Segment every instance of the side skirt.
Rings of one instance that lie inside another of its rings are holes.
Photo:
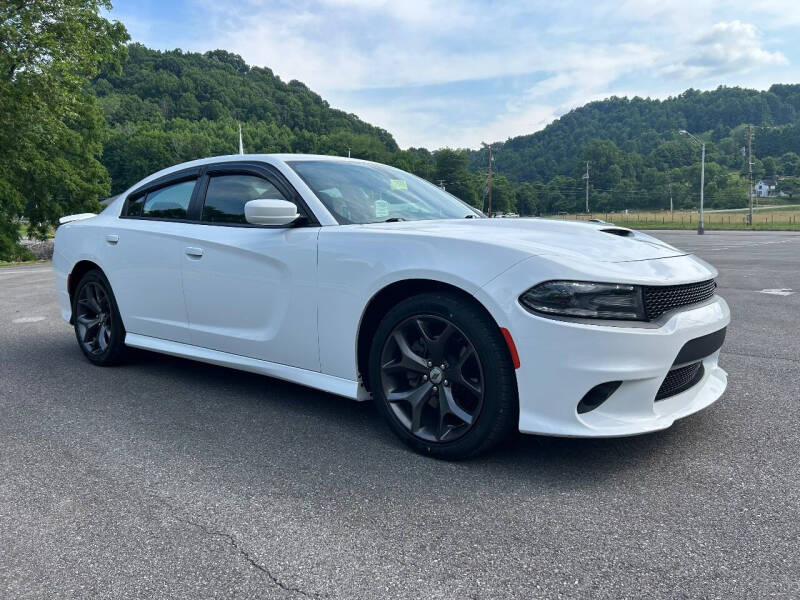
[[[131,333],[126,333],[125,344],[129,346],[216,365],[273,377],[320,390],[355,400],[362,400],[358,392],[358,382],[304,369],[213,350],[187,344]]]

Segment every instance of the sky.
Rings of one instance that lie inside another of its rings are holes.
[[[116,0],[109,16],[125,24],[133,40],[154,48],[204,52],[218,47],[241,55],[249,64],[268,67],[285,81],[300,80],[333,105],[392,132],[401,147],[479,147],[482,142],[493,142],[537,131],[575,107],[614,95],[665,98],[690,88],[711,89],[721,85],[766,89],[773,83],[800,83],[800,3],[796,0],[719,1],[695,0],[533,1],[455,0],[228,0]]]

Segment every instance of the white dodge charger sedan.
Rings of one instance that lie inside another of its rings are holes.
[[[357,400],[373,399],[393,431],[415,451],[453,460],[485,451],[518,428],[521,432],[565,436],[623,436],[659,430],[719,399],[728,381],[717,360],[730,317],[727,303],[715,293],[715,269],[701,260],[645,234],[608,224],[529,219],[490,219],[436,186],[398,169],[365,161],[310,155],[232,155],[189,162],[160,171],[129,188],[100,214],[66,216],[56,234],[54,262],[62,316],[74,326],[78,344],[89,361],[100,366],[119,363],[130,346],[284,379]]]

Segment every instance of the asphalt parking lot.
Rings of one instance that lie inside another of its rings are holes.
[[[730,376],[728,392],[717,404],[657,434],[616,440],[583,440],[522,437],[490,456],[453,465],[410,454],[389,432],[370,403],[356,403],[280,381],[149,353],[137,353],[126,367],[93,368],[79,352],[71,328],[59,318],[50,266],[0,268],[0,596],[7,598],[410,598],[653,597],[754,598],[800,596],[800,362],[800,233],[664,232],[655,234],[714,263],[720,269],[720,292],[731,305],[733,319],[720,362]]]

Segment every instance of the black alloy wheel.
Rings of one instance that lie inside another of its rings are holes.
[[[79,283],[75,292],[73,302],[73,316],[76,338],[83,353],[93,364],[104,365],[117,364],[123,358],[125,332],[113,294],[106,278],[99,270],[92,270],[85,274]]]
[[[85,353],[96,355],[100,355],[106,351],[110,345],[112,328],[111,321],[111,307],[109,297],[103,288],[97,282],[89,282],[81,288],[77,301],[76,323],[78,339]]]
[[[484,391],[482,366],[474,346],[463,332],[448,319],[433,315],[419,315],[407,318],[395,327],[385,342],[381,357],[381,385],[383,394],[398,420],[414,435],[424,440],[436,442],[454,441],[466,434],[475,422],[483,405]]]
[[[437,292],[417,295],[402,301],[388,312],[379,325],[373,339],[370,354],[369,385],[377,406],[396,435],[417,452],[449,460],[457,460],[485,451],[513,434],[518,422],[518,400],[515,372],[506,343],[496,323],[476,301],[457,293]]]

